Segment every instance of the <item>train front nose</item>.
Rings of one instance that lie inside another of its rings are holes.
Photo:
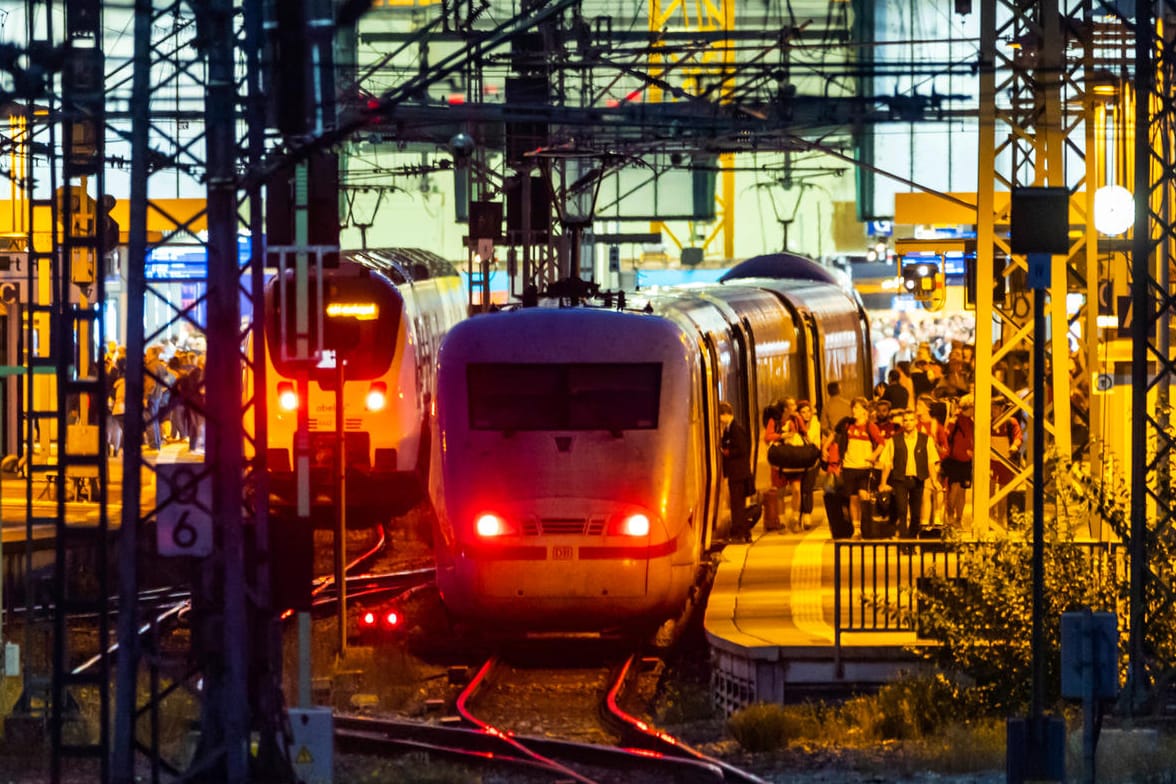
[[[449,590],[460,606],[468,607],[472,621],[557,630],[593,630],[659,611],[665,603],[670,581],[663,562],[676,545],[659,516],[652,509],[591,499],[552,499],[526,504],[508,504],[469,511],[451,582],[439,576],[443,595]]]

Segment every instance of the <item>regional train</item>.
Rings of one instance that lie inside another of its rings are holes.
[[[629,636],[647,634],[680,614],[709,568],[712,554],[726,543],[730,522],[720,464],[718,403],[729,401],[759,446],[762,408],[787,395],[822,404],[827,381],[838,379],[846,396],[865,394],[872,378],[868,320],[859,300],[818,264],[792,256],[781,277],[739,279],[737,267],[724,283],[670,289],[629,298],[627,311],[586,307],[536,307],[476,316],[453,327],[439,353],[437,427],[441,445],[430,482],[437,519],[435,542],[437,584],[445,607],[456,622],[511,633],[591,633]],[[754,457],[764,474],[758,486],[767,487],[765,459]]]
[[[295,318],[295,278],[290,269],[270,280],[265,293],[266,329],[265,349],[269,488],[271,513],[283,517],[297,513],[296,440],[300,412],[307,416],[311,514],[317,525],[329,525],[334,518],[336,461],[342,439],[346,463],[346,495],[349,526],[361,527],[381,524],[415,506],[426,495],[437,351],[445,332],[468,313],[460,276],[451,263],[427,251],[402,248],[342,252],[339,265],[309,278],[309,323],[300,360]],[[335,426],[339,363],[342,362],[343,440]]]

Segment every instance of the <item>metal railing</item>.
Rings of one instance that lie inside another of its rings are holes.
[[[909,632],[917,638],[920,627],[919,600],[931,587],[931,580],[967,578],[968,553],[989,546],[993,543],[970,541],[910,540],[838,540],[834,547],[834,659],[840,672],[844,634]],[[1085,549],[1102,581],[1121,586],[1127,578],[1127,548],[1119,542],[1070,542],[1045,545],[1049,547],[1075,547]],[[1120,595],[1116,609],[1122,625],[1128,621],[1125,598]],[[1030,542],[1006,542],[1000,546],[1031,548]]]

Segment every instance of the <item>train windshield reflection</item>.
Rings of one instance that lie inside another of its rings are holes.
[[[658,425],[661,373],[661,363],[575,363],[561,364],[473,363],[467,369],[470,428],[476,430],[523,431],[534,430],[603,430],[615,433],[626,430],[656,429]]]

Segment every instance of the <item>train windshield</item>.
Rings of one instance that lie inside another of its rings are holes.
[[[375,276],[332,276],[328,274],[323,283],[325,308],[318,314],[317,287],[312,279],[310,287],[309,349],[313,352],[321,348],[325,357],[331,358],[331,368],[318,368],[315,377],[323,376],[320,382],[333,379],[334,357],[341,354],[346,363],[348,380],[364,380],[378,377],[386,373],[395,356],[397,332],[403,309],[402,299],[388,280]],[[292,376],[297,372],[295,334],[296,330],[294,280],[290,275],[286,281],[285,297],[281,297],[276,279],[267,292],[267,325],[266,342],[275,368],[281,375]],[[317,327],[321,316],[323,335],[320,346]],[[283,341],[287,347],[283,353]]]
[[[615,434],[625,430],[657,429],[662,368],[660,363],[584,363],[562,364],[476,363],[468,366],[467,380],[471,429],[509,431],[546,430],[604,430]]]

